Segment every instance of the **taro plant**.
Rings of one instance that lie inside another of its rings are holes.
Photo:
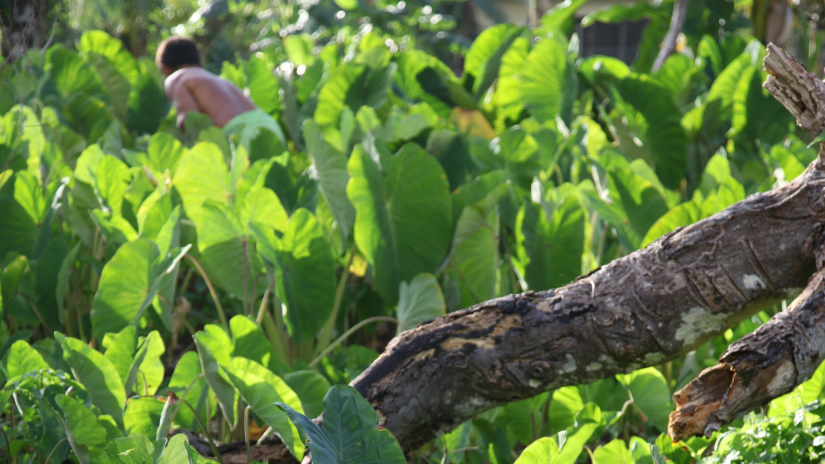
[[[269,440],[280,440],[296,460],[309,449],[316,462],[366,458],[378,450],[385,461],[528,463],[545,458],[562,462],[684,462],[819,457],[820,388],[807,383],[798,403],[777,402],[711,437],[674,443],[664,435],[674,393],[736,341],[782,309],[782,304],[764,310],[682,358],[585,385],[566,387],[489,410],[402,457],[398,445],[357,392],[344,387],[364,371],[395,335],[441,315],[508,294],[556,287],[648,244],[668,232],[707,217],[753,193],[766,191],[797,178],[816,155],[784,109],[762,90],[764,45],[730,27],[687,29],[687,47],[650,73],[649,55],[672,6],[640,4],[593,13],[586,21],[616,21],[621,12],[651,18],[639,59],[630,65],[606,56],[580,57],[570,19],[582,2],[566,2],[546,15],[535,29],[500,23],[483,31],[467,48],[459,73],[390,27],[341,27],[341,34],[293,34],[258,44],[261,53],[219,64],[221,76],[237,84],[282,126],[286,139],[256,127],[231,138],[200,114],[188,113],[183,130],[176,128],[151,58],[133,55],[103,31],[86,30],[77,41],[55,45],[0,67],[0,336],[2,455],[12,462],[109,462],[127,456],[135,462],[199,462],[201,452],[219,460],[221,444],[243,455]],[[323,428],[309,421],[324,413]]]

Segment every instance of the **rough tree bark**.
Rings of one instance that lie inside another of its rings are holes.
[[[671,416],[671,434],[680,437],[716,428],[738,415],[792,389],[811,374],[825,353],[825,323],[817,326],[820,315],[825,315],[825,270],[808,280],[822,266],[825,229],[825,166],[818,159],[796,180],[774,191],[754,195],[714,216],[668,234],[648,246],[557,289],[503,297],[432,320],[397,336],[382,355],[351,384],[376,408],[383,426],[389,429],[409,451],[490,408],[566,385],[575,385],[661,363],[684,354],[767,306],[798,296],[788,312],[780,314],[754,334],[731,346],[717,367],[708,370],[676,396],[680,409]],[[825,86],[786,53],[770,45],[765,67],[773,76],[764,86],[796,116],[801,127],[819,134],[825,125]]]
[[[705,370],[695,379],[673,396],[678,408],[670,416],[669,433],[675,440],[702,433],[708,435],[739,416],[788,392],[809,378],[825,357],[825,268],[825,234],[813,236],[813,249],[817,272],[810,280],[804,292],[797,297],[787,311],[778,314],[759,329],[731,345],[721,357],[717,365]],[[781,49],[769,45],[764,67],[771,75],[764,85],[797,119],[799,125],[817,135],[825,129],[825,84],[804,69],[802,65]],[[825,151],[820,147],[819,157],[808,170],[821,169]]]

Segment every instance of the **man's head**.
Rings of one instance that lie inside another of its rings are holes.
[[[192,39],[181,37],[173,37],[162,42],[157,51],[156,56],[156,62],[162,73],[167,77],[174,72],[183,67],[197,66],[201,66],[200,56],[197,49],[196,44]]]

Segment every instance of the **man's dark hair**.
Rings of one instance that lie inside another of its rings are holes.
[[[158,49],[156,57],[157,62],[172,70],[175,70],[184,66],[190,65],[201,66],[201,59],[196,44],[192,39],[183,37],[173,37],[161,43]]]

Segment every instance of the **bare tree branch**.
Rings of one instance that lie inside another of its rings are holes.
[[[665,61],[676,49],[678,37],[683,28],[688,8],[689,0],[678,0],[675,4],[669,27],[668,32],[664,40],[663,45],[653,64],[652,69],[653,72],[659,70]]]
[[[565,385],[575,385],[653,365],[681,356],[761,309],[800,292],[815,269],[813,249],[816,233],[825,220],[825,173],[810,168],[799,178],[776,191],[754,195],[714,216],[677,231],[562,288],[496,299],[469,309],[444,316],[397,336],[373,365],[351,383],[376,407],[383,425],[393,432],[405,448],[412,449],[488,409]]]

